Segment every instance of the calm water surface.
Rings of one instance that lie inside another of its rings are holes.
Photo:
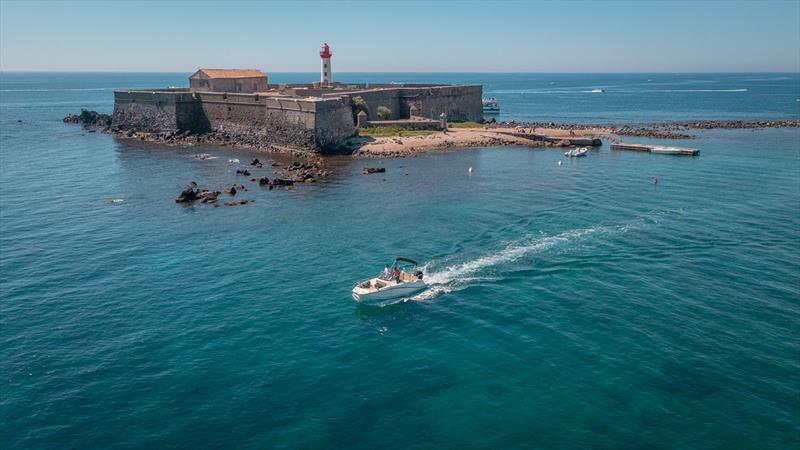
[[[486,148],[369,163],[344,157],[329,161],[337,175],[324,182],[287,191],[252,188],[242,196],[257,202],[240,207],[183,207],[172,200],[189,179],[217,190],[238,181],[229,158],[252,159],[252,153],[216,148],[166,148],[88,132],[59,120],[82,107],[111,112],[114,88],[185,85],[185,74],[2,74],[0,94],[0,448],[166,447],[313,448],[796,448],[800,424],[800,129],[709,131],[681,144],[702,148],[700,157],[688,158],[599,150],[580,160],[567,160],[555,149]],[[525,120],[645,121],[695,118],[798,119],[798,75],[617,75],[360,74],[369,81],[483,81],[487,95],[499,97],[506,118]],[[414,301],[383,308],[358,307],[350,298],[352,283],[375,273],[396,254],[423,260],[432,287]],[[387,166],[386,175],[361,176],[364,164]],[[305,81],[309,74],[275,74],[272,81]],[[203,151],[219,158],[201,162],[190,156]],[[599,88],[604,94],[572,92]]]

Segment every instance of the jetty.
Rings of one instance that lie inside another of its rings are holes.
[[[622,150],[646,152],[687,156],[694,156],[699,154],[700,150],[696,148],[681,147],[644,144],[626,143],[621,142],[617,143],[611,143],[611,150]]]
[[[498,131],[498,133],[504,134],[520,138],[546,142],[557,143],[567,141],[569,146],[588,146],[597,147],[602,146],[602,140],[592,136],[571,136],[567,137],[551,136],[540,134],[509,131]]]

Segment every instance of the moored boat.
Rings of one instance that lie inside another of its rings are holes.
[[[588,152],[588,147],[579,147],[565,152],[565,156],[570,157],[581,157],[585,156]]]
[[[499,104],[495,98],[482,98],[483,113],[496,114],[500,112]]]

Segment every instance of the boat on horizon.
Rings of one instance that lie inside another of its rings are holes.
[[[391,266],[399,268],[400,276],[393,279],[385,272],[378,276],[356,283],[352,290],[352,297],[356,302],[368,305],[384,306],[394,300],[410,297],[428,286],[423,279],[423,272],[417,269],[417,261],[402,257],[397,257]]]

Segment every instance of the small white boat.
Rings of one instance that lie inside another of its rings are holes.
[[[565,152],[565,156],[570,157],[581,157],[585,156],[588,152],[588,147],[579,147],[581,148],[576,148]]]
[[[427,287],[424,280],[422,271],[416,269],[417,262],[408,258],[397,257],[391,267],[397,266],[400,271],[400,276],[393,279],[383,273],[377,277],[358,282],[352,289],[352,297],[357,302],[369,305],[383,306],[395,300],[409,297]]]
[[[495,98],[483,98],[482,100],[483,112],[486,113],[495,114],[500,112],[499,104]]]
[[[682,154],[683,150],[679,148],[675,147],[652,147],[650,150],[651,153],[666,154]]]

